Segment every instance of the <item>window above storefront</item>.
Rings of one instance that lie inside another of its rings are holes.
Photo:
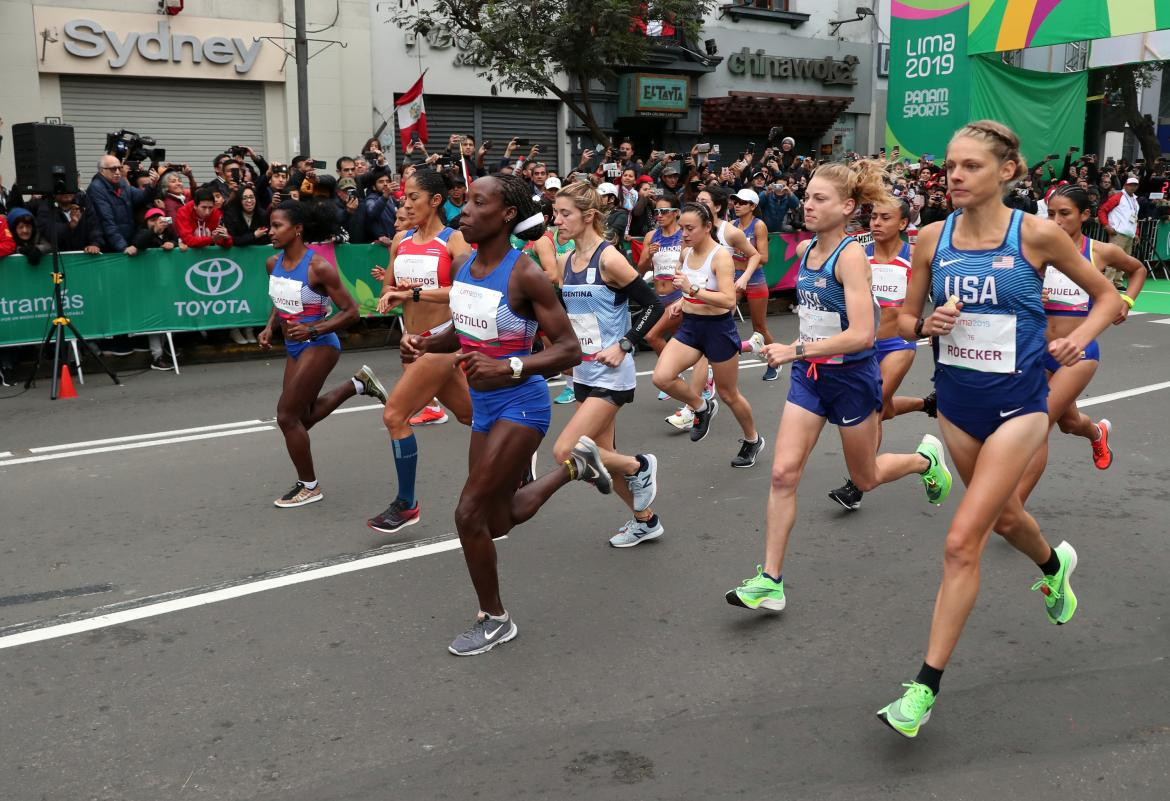
[[[743,18],[754,20],[769,20],[789,25],[793,30],[809,20],[810,15],[796,12],[790,9],[793,4],[792,0],[739,0],[739,2],[722,5],[723,14],[729,17],[734,21],[738,21]]]

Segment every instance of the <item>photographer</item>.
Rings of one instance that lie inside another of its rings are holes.
[[[99,253],[101,238],[97,227],[95,215],[86,211],[83,205],[85,199],[82,193],[59,193],[50,198],[43,197],[30,200],[25,206],[34,216],[38,229],[50,243],[55,240],[60,252],[85,251],[94,254]]]
[[[271,163],[267,174],[268,188],[268,195],[266,199],[265,208],[269,210],[290,197],[288,190],[289,178],[289,169],[287,165],[276,163]]]
[[[162,210],[157,208],[153,208],[146,211],[144,218],[144,226],[137,231],[134,240],[134,245],[139,252],[153,248],[169,251],[177,248],[181,251],[187,250],[187,246],[178,240],[172,229],[173,220],[164,214]]]
[[[388,170],[381,169],[374,172],[374,180],[372,188],[366,195],[362,202],[363,209],[362,220],[364,224],[362,231],[351,231],[351,241],[370,243],[376,242],[387,246],[391,246],[396,230],[395,222],[398,208],[394,196],[398,188]]]
[[[341,178],[336,185],[336,190],[333,200],[338,226],[346,232],[347,241],[359,241],[365,228],[365,213],[357,190],[356,181],[352,178]]]
[[[200,248],[216,245],[229,248],[233,243],[232,237],[222,223],[222,213],[215,205],[215,192],[211,183],[201,187],[194,192],[191,201],[181,207],[174,218],[174,226],[182,243],[192,248]]]
[[[936,187],[930,191],[926,203],[921,212],[918,227],[921,228],[934,222],[945,220],[949,213],[945,195],[942,189]]]
[[[788,222],[789,213],[800,206],[800,202],[790,190],[783,180],[777,179],[763,192],[756,190],[760,196],[759,213],[770,233],[788,232],[792,230],[792,226]]]
[[[238,246],[255,245],[269,245],[271,241],[268,235],[269,222],[267,213],[259,206],[256,188],[251,184],[244,184],[236,197],[228,203],[223,212],[223,224],[232,238],[234,245]]]

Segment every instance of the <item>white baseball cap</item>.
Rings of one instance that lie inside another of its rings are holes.
[[[1138,178],[1134,175],[1130,175],[1126,181],[1126,185],[1131,184],[1139,184],[1140,182]]]
[[[608,194],[616,198],[619,197],[618,189],[613,183],[607,182],[602,182],[597,188],[598,193],[603,196]]]
[[[747,188],[743,188],[736,193],[735,197],[758,206],[759,203],[759,196],[757,192]]]
[[[558,189],[562,189],[562,183],[559,178],[555,176],[551,176],[546,179],[544,186],[545,190]]]

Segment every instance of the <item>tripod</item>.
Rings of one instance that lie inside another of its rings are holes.
[[[24,386],[28,390],[34,383],[43,359],[45,350],[50,341],[54,341],[53,362],[53,369],[51,377],[51,400],[57,400],[59,393],[60,367],[62,360],[62,352],[65,346],[65,327],[69,329],[82,348],[89,349],[90,345],[66,315],[63,299],[63,288],[65,280],[64,267],[60,257],[57,234],[57,224],[54,218],[50,233],[50,240],[53,270],[51,274],[54,294],[54,306],[48,324],[48,331],[38,350],[36,361],[32,371]],[[95,348],[92,352],[97,362],[116,385],[122,385],[116,374],[105,364]],[[50,202],[55,216],[60,209],[54,196]]]

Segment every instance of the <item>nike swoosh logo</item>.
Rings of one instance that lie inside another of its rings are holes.
[[[484,635],[486,640],[490,642],[502,631],[503,631],[507,624],[501,625],[494,631],[489,633],[485,627]]]
[[[1013,410],[1005,411],[1000,411],[999,414],[1001,418],[1006,418],[1022,410],[1023,407],[1019,407]]]
[[[951,264],[956,263],[963,259],[950,259],[952,260],[940,261],[939,264],[940,267],[945,267]]]
[[[847,425],[852,423],[860,419],[860,416],[850,419],[843,419],[842,422],[843,425]]]

